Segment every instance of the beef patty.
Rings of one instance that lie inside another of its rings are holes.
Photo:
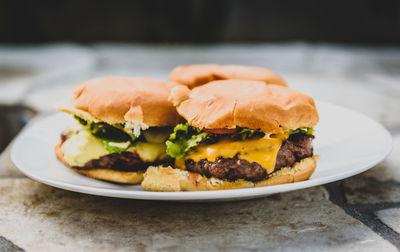
[[[144,163],[141,159],[138,154],[131,152],[122,152],[120,153],[113,153],[102,156],[100,158],[88,161],[83,167],[74,167],[74,168],[83,170],[100,169],[109,169],[119,171],[134,171],[145,170],[149,164]]]
[[[191,158],[185,161],[186,170],[206,175],[209,177],[213,176],[219,178],[231,180],[242,179],[253,181],[257,181],[262,180],[268,177],[266,170],[259,164],[255,162],[251,163],[242,159],[238,159],[237,155],[232,158],[225,158],[219,157],[213,162],[203,159],[195,163]],[[100,169],[108,169],[120,171],[137,171],[144,170],[150,165],[172,165],[172,159],[168,159],[153,163],[147,163],[141,160],[138,154],[131,152],[124,152],[120,153],[113,153],[102,156],[97,159],[88,161],[83,167],[73,167],[80,170]],[[283,142],[281,147],[277,155],[275,170],[285,167],[289,167],[302,159],[313,155],[312,140],[315,136],[298,133],[289,136],[287,140]],[[61,136],[61,141],[63,142],[68,138],[64,132]]]
[[[113,153],[102,156],[100,158],[88,161],[83,167],[73,167],[80,170],[103,169],[109,169],[119,171],[131,172],[140,171],[146,170],[148,166],[154,165],[155,166],[162,165],[167,166],[173,164],[173,160],[169,158],[155,162],[144,162],[137,153],[131,152],[123,152],[119,153]]]
[[[251,181],[257,181],[262,180],[268,177],[268,174],[264,168],[259,164],[255,162],[251,163],[242,159],[238,159],[238,154],[232,158],[225,158],[219,157],[213,162],[203,159],[195,163],[192,159],[185,160],[186,170],[206,175],[208,177],[213,176],[217,178],[232,180],[243,179]],[[283,167],[290,167],[295,163],[306,157],[311,157],[313,154],[312,140],[315,136],[299,133],[288,136],[290,137],[283,142],[279,151],[278,151],[275,170],[277,170]]]
[[[88,161],[83,167],[74,166],[74,168],[81,170],[102,169],[109,169],[119,171],[132,172],[145,170],[148,166],[153,165],[173,165],[173,160],[169,158],[160,161],[154,162],[148,163],[150,162],[144,162],[137,153],[124,151],[120,153],[113,153],[101,156],[97,159],[92,160]],[[68,136],[66,131],[61,134],[61,143],[66,142]]]

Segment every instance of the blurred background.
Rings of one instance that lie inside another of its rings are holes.
[[[250,1],[238,0],[195,0],[165,1],[159,0],[137,1],[96,1],[92,0],[82,1],[24,1],[0,0],[0,40],[4,43],[42,43],[66,41],[70,42],[89,43],[101,41],[167,43],[206,43],[229,42],[256,42],[301,40],[313,42],[333,42],[367,44],[400,44],[400,2],[395,0],[367,1],[360,0],[344,1],[266,1],[254,0]]]
[[[256,1],[233,0],[139,1],[24,1],[0,0],[0,152],[23,125],[36,114],[53,113],[55,105],[67,95],[76,83],[95,77],[108,75],[145,76],[167,79],[169,71],[178,64],[218,63],[223,64],[245,64],[270,68],[283,76],[293,88],[306,92],[318,99],[330,101],[361,111],[378,120],[394,132],[400,130],[400,120],[395,115],[400,115],[400,1],[391,0],[371,1]]]

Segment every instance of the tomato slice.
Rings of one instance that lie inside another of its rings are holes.
[[[225,128],[209,129],[205,129],[207,128],[203,129],[204,131],[215,134],[230,134],[234,133],[238,131],[238,128],[231,128],[233,129]]]

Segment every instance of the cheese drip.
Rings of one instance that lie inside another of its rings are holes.
[[[277,154],[281,146],[283,140],[288,137],[285,135],[279,135],[272,138],[265,138],[240,141],[233,141],[229,139],[225,139],[216,143],[209,145],[200,145],[185,157],[179,160],[177,160],[175,164],[178,168],[185,169],[185,160],[191,159],[196,162],[206,158],[209,161],[214,162],[217,157],[232,158],[237,154],[239,159],[243,159],[249,162],[256,162],[259,164],[270,173],[274,172]]]

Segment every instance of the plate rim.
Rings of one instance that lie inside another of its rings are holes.
[[[11,160],[14,164],[23,174],[32,179],[45,184],[58,188],[75,192],[107,197],[124,198],[146,200],[169,201],[211,201],[234,200],[241,200],[241,199],[262,197],[274,194],[304,189],[333,182],[350,177],[365,171],[375,166],[385,160],[391,152],[393,147],[393,138],[390,132],[380,123],[366,115],[358,111],[347,108],[342,106],[327,102],[316,100],[317,106],[323,104],[345,110],[363,117],[371,123],[379,127],[386,136],[390,143],[386,146],[384,155],[369,164],[356,169],[325,177],[292,183],[260,187],[221,190],[205,191],[166,192],[143,191],[133,190],[120,190],[116,188],[99,188],[86,185],[80,185],[72,184],[61,181],[54,181],[50,179],[44,178],[26,169],[20,162],[17,156],[17,148],[24,136],[34,124],[39,122],[44,119],[53,117],[58,115],[58,113],[53,113],[44,115],[40,115],[31,120],[17,136],[13,140],[10,153]]]

